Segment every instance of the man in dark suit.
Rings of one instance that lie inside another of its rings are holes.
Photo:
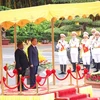
[[[29,64],[28,66],[28,60],[26,55],[24,51],[23,52],[23,47],[24,47],[22,42],[18,42],[17,45],[18,48],[16,49],[15,54],[15,61],[16,63],[15,68],[17,69],[18,73],[18,83],[20,79],[20,74],[23,76],[25,76],[26,68],[28,68]],[[22,83],[22,91],[26,90],[23,85]],[[20,90],[20,86],[18,86],[18,92]]]
[[[36,46],[37,44],[37,39],[36,38],[32,38],[31,40],[31,44],[28,49],[28,55],[30,67],[30,87],[34,86],[36,84],[36,80],[35,76],[37,73],[39,64],[38,51]],[[36,88],[36,87],[35,86],[35,88]]]

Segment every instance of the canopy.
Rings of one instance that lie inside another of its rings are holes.
[[[77,15],[85,17],[87,17],[91,14],[95,16],[96,14],[100,14],[100,2],[98,1],[99,2],[95,2],[81,3],[65,4],[53,4],[41,6],[33,7],[19,9],[4,11],[0,11],[0,23],[3,27],[7,29],[14,24],[11,23],[11,22],[15,23],[19,22],[18,23],[19,26],[23,26],[29,22],[34,22],[38,24],[39,23],[45,20],[51,20],[52,17],[60,18],[61,17],[69,18],[73,18]],[[5,21],[7,21],[9,22],[6,22],[6,25],[5,25]],[[10,20],[10,23],[11,24],[7,24],[8,23],[9,23]]]

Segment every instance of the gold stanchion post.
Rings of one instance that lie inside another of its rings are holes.
[[[69,86],[73,86],[75,84],[72,84],[72,77],[70,73],[70,82]],[[70,69],[71,71],[71,68]]]
[[[86,84],[86,75],[85,73],[84,80],[84,87]]]
[[[17,26],[15,22],[14,27],[14,39],[15,47],[15,51],[17,48],[17,37],[16,26]],[[17,85],[17,80],[18,76],[16,74],[16,83]],[[15,61],[15,63],[16,63],[16,62]]]
[[[8,85],[8,75],[6,70],[6,82]],[[7,70],[8,68],[8,64],[6,64]]]
[[[76,68],[76,87],[78,87],[78,73]]]
[[[0,77],[1,83],[0,88],[1,86],[2,96],[4,93],[4,87],[2,78],[3,76],[3,63],[2,50],[2,37],[1,28],[2,28],[0,24]]]
[[[49,77],[47,77],[47,92],[49,92]]]
[[[22,75],[20,73],[20,95],[22,95],[22,79],[21,81]]]
[[[36,80],[36,94],[38,94],[38,84]],[[37,74],[36,77],[37,79]]]
[[[52,18],[51,21],[51,31],[52,35],[51,33],[52,39],[52,69],[55,69],[54,58],[54,18]],[[57,84],[56,83],[55,80],[55,76],[53,74],[53,85]]]
[[[16,28],[16,24],[15,22],[14,29],[14,37],[15,49],[16,51],[17,45],[17,35]]]

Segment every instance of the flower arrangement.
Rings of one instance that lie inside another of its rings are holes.
[[[15,62],[12,64],[7,64],[5,65],[9,71],[10,70],[12,69],[12,71],[15,67]]]
[[[48,68],[48,69],[52,67],[52,65],[49,61],[48,63],[48,60],[42,60],[39,62],[39,66],[43,68]]]
[[[87,74],[86,78],[89,82],[90,81],[100,82],[100,72],[96,72],[98,73]]]

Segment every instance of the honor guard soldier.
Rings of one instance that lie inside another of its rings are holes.
[[[88,33],[86,32],[83,33],[83,38],[80,45],[80,48],[82,52],[82,55],[83,67],[86,67],[88,70],[89,72],[90,68],[90,41],[88,35]]]
[[[65,40],[65,36],[66,37],[64,34],[60,34],[60,40],[58,40],[58,42],[56,46],[56,47],[59,51],[58,50],[59,60],[61,73],[59,74],[65,74],[66,72],[66,68],[68,59],[67,54],[67,50],[66,49],[68,48],[68,44]]]
[[[91,47],[90,51],[91,55],[91,59],[90,60],[92,61],[93,65],[92,69],[93,68],[97,67],[94,65],[96,65],[94,61],[94,56],[93,52],[92,43],[95,38],[95,32],[97,31],[94,27],[91,31],[92,34],[89,39],[91,44],[90,43]]]
[[[89,39],[90,41],[90,42],[94,40],[95,38],[95,32],[97,31],[94,27],[91,31],[92,34]]]
[[[71,35],[72,35],[72,37],[69,42],[70,50],[71,60],[73,68],[73,71],[71,72],[75,72],[76,70],[76,63],[78,63],[78,51],[79,43],[79,39],[75,36],[77,36],[77,34],[74,30]]]
[[[92,43],[93,49],[94,59],[96,66],[96,71],[94,72],[98,72],[100,69],[100,32],[98,31],[96,31],[95,34],[95,38]]]

